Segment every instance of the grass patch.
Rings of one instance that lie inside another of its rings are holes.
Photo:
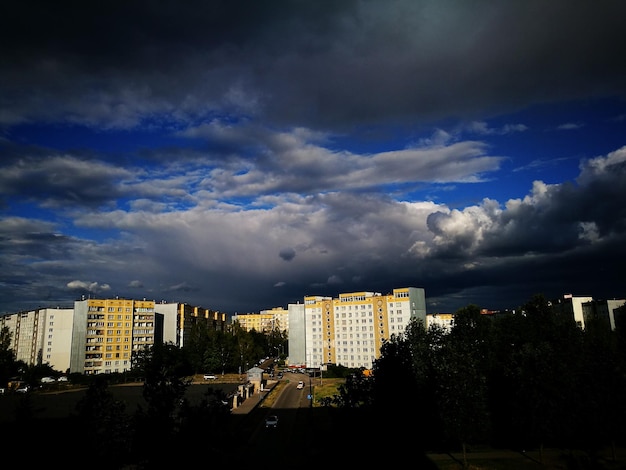
[[[312,378],[313,389],[313,393],[314,401],[313,406],[317,407],[321,406],[319,401],[325,398],[331,398],[335,395],[339,394],[338,390],[341,385],[345,384],[345,378],[324,378],[320,380],[320,378]]]
[[[339,393],[338,391],[339,387],[345,383],[345,378],[325,378],[321,380],[318,378],[312,378],[311,384],[313,388],[313,407],[321,407],[320,400],[327,397],[331,398]],[[282,389],[290,382],[281,380],[277,382],[267,394],[259,406],[266,408],[270,408],[280,394]],[[305,382],[307,389],[309,384]]]

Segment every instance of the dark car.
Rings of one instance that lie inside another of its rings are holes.
[[[274,415],[270,415],[266,417],[265,422],[265,427],[268,428],[276,428],[278,424],[278,416]]]

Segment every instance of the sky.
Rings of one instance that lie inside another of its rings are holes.
[[[470,304],[489,309],[518,308],[538,293],[552,300],[567,294],[603,299],[626,298],[626,1],[528,0],[243,1],[110,1],[105,3],[25,0],[6,6],[0,22],[0,314],[56,306],[71,308],[77,299],[122,297],[191,304],[233,315],[287,306],[312,295],[329,296],[362,291],[387,294],[400,287],[424,287],[428,313],[453,312]]]

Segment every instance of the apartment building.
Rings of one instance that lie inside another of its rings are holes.
[[[182,348],[196,325],[225,332],[227,320],[227,314],[182,303],[157,303],[153,300],[138,300],[115,297],[111,299],[82,299],[74,302],[74,308],[45,308],[0,316],[0,327],[7,327],[11,335],[11,347],[17,359],[31,365],[48,363],[55,370],[89,375],[128,371],[131,367],[132,353],[154,344],[168,342]]]
[[[585,329],[585,322],[582,305],[588,302],[592,302],[593,298],[589,296],[575,296],[571,294],[566,294],[561,298],[552,300],[549,304],[551,309],[555,314],[568,316],[572,318],[581,329]]]
[[[263,310],[258,313],[240,314],[234,314],[231,321],[234,323],[238,322],[241,328],[246,331],[254,330],[258,332],[269,332],[278,329],[281,331],[289,331],[289,310],[286,310],[281,307],[276,307],[269,310]]]
[[[434,313],[426,315],[426,328],[430,328],[432,326],[436,326],[440,328],[445,332],[449,332],[452,330],[454,323],[454,314],[450,313]]]
[[[318,296],[308,296],[304,298],[303,320],[304,326],[304,353],[292,350],[292,342],[302,341],[290,327],[289,335],[289,365],[294,367],[323,368],[328,364],[342,365],[351,368],[372,368],[374,360],[379,357],[382,343],[393,335],[403,335],[411,319],[421,319],[426,326],[425,292],[422,288],[408,287],[395,289],[391,294],[384,295],[372,292],[356,292],[339,294],[338,298]],[[290,322],[298,322],[298,310],[293,308],[293,316],[290,316]]]
[[[7,327],[11,335],[11,343],[10,348],[14,352],[16,360],[32,365],[49,363],[55,370],[66,372],[70,366],[70,356],[73,321],[73,308],[43,308],[10,314],[0,317],[0,328]]]
[[[154,345],[157,325],[155,317],[155,300],[116,299],[86,299],[74,302],[74,309],[70,371],[89,375],[130,371],[132,352]]]
[[[616,311],[622,306],[626,305],[626,299],[611,299],[609,300],[594,300],[582,303],[582,315],[585,322],[596,321],[604,323],[608,329],[612,331],[616,329]]]
[[[161,302],[155,304],[155,314],[162,316],[163,328],[162,342],[174,344],[181,349],[189,339],[193,329],[197,327],[201,327],[216,331],[226,331],[227,315],[218,311],[190,305],[185,303],[171,303]]]

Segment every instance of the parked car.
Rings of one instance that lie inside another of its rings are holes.
[[[218,378],[214,375],[210,374],[205,374],[204,376],[204,380],[215,380]]]
[[[278,416],[274,415],[270,415],[266,417],[265,422],[265,427],[268,428],[276,428],[278,424]]]
[[[68,377],[66,376],[61,376],[57,379],[58,381],[59,382],[68,382]]]
[[[15,390],[17,394],[18,393],[26,393],[30,391],[30,387],[28,385],[24,385],[22,386],[21,386]]]
[[[55,382],[55,379],[52,377],[45,376],[47,377],[42,377],[41,380],[42,383],[51,383]]]

